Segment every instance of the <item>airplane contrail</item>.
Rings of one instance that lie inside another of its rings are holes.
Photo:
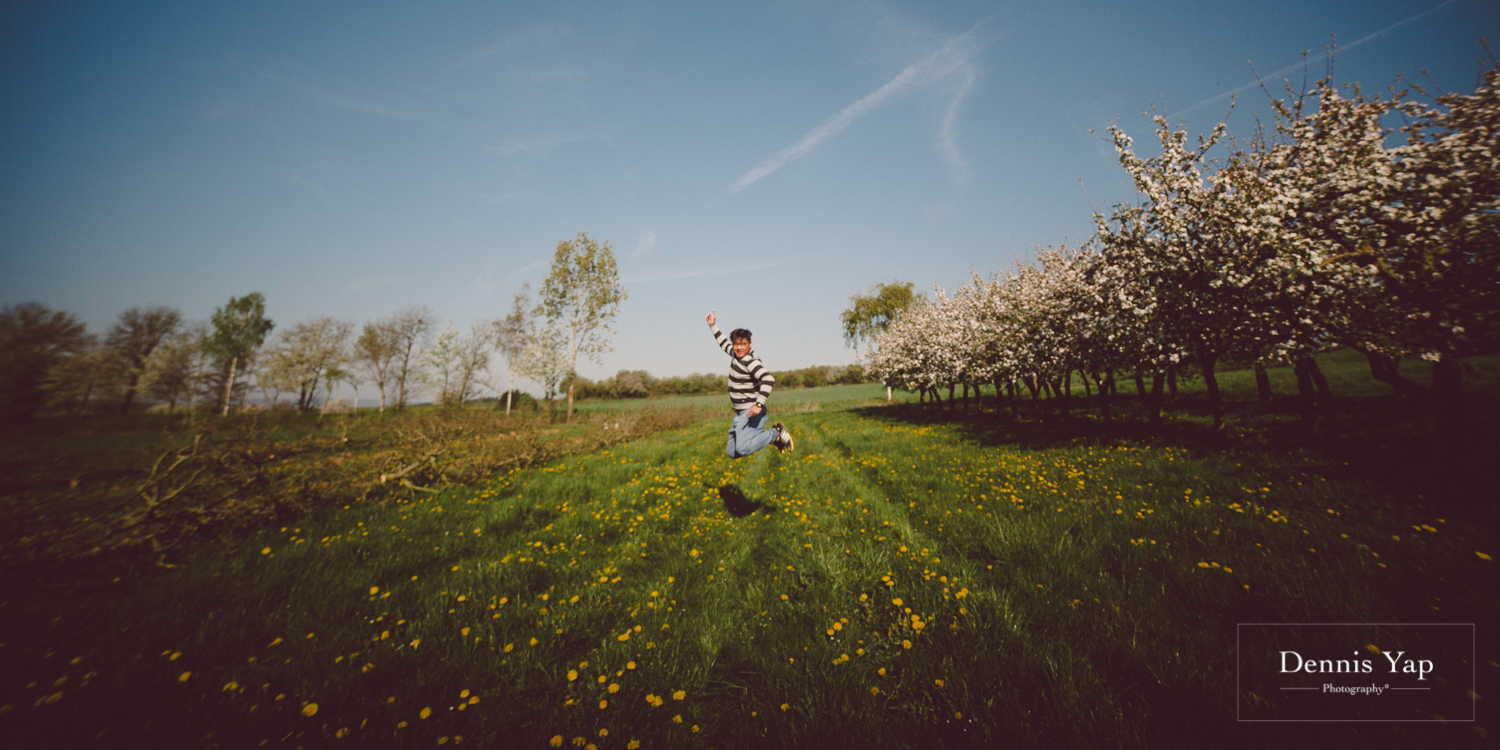
[[[729,192],[735,193],[778,170],[792,161],[808,153],[824,141],[848,128],[853,122],[894,98],[942,79],[967,65],[981,47],[975,42],[976,31],[990,19],[986,18],[962,34],[952,39],[923,60],[907,67],[890,81],[817,126],[795,143],[779,151],[743,175],[734,183]],[[969,87],[965,86],[961,92],[966,93]]]
[[[1258,79],[1196,103],[1173,114],[1181,115],[1217,101],[1221,101],[1251,88],[1261,85],[1263,80],[1278,78],[1307,65],[1309,61],[1305,60],[1285,67],[1270,74],[1265,79]],[[1447,0],[1441,4],[1397,22],[1353,42],[1338,48],[1338,51],[1347,51],[1379,37],[1399,27],[1427,16],[1451,4],[1458,0]],[[1329,54],[1326,49],[1321,58],[1326,60]]]

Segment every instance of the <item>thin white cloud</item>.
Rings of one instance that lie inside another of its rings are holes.
[[[894,99],[942,80],[956,73],[973,75],[972,60],[982,47],[977,38],[977,32],[989,18],[985,18],[967,31],[953,38],[922,61],[909,65],[890,81],[817,126],[797,142],[779,151],[740,177],[729,190],[735,193],[782,168],[789,163],[809,153],[823,142],[846,129],[855,121]],[[949,108],[951,112],[971,87],[965,84]]]
[[[572,134],[568,135],[550,135],[532,138],[513,138],[485,149],[503,156],[508,157],[534,155],[547,156],[555,149],[561,146],[574,143],[592,141],[613,142],[609,136],[593,134]]]
[[[449,70],[502,55],[533,50],[538,48],[550,46],[557,41],[574,33],[573,27],[565,24],[529,24],[521,28],[502,35],[489,44],[470,53],[449,66]]]
[[[644,230],[635,250],[632,254],[632,259],[640,257],[654,248],[657,243],[657,236],[653,226],[648,225]]]
[[[1207,105],[1225,100],[1230,97],[1261,85],[1262,81],[1271,82],[1288,74],[1317,62],[1327,60],[1330,51],[1325,49],[1322,55],[1305,59],[1301,61],[1287,66],[1268,75],[1261,79],[1251,81],[1236,88],[1208,98],[1174,113],[1173,116],[1182,115]],[[1446,0],[1441,4],[1397,22],[1350,43],[1337,46],[1335,52],[1345,52],[1382,36],[1400,27],[1432,14],[1458,0]]]

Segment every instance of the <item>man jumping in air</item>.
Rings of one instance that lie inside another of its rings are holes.
[[[736,412],[729,431],[726,452],[731,459],[749,456],[769,444],[774,445],[782,452],[794,450],[794,441],[788,430],[779,421],[766,430],[767,400],[774,386],[774,379],[751,350],[751,332],[745,329],[736,329],[727,338],[716,325],[716,314],[712,312],[705,317],[718,345],[732,357],[728,379],[728,387],[732,405]]]

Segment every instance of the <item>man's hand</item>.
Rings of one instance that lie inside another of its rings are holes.
[[[706,317],[707,324],[710,326],[714,326],[716,322],[716,317],[715,312],[711,311]]]
[[[762,410],[761,406],[757,403],[752,405],[747,411],[748,415],[752,417],[758,416]]]

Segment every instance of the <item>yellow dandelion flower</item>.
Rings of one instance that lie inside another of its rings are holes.
[[[787,703],[783,703],[780,707],[784,712],[789,710],[789,704]]]
[[[459,697],[462,698],[467,698],[470,694],[471,690],[465,689],[460,692]]]
[[[379,591],[379,586],[372,586],[369,591],[369,595],[376,595]]]
[[[261,554],[265,555],[270,554],[271,550],[271,548],[270,547],[266,547],[261,550]]]
[[[880,690],[877,686],[873,686],[869,689],[872,695],[879,695]]]
[[[632,739],[631,741],[627,743],[627,750],[637,750],[641,744],[639,740]]]
[[[549,740],[550,747],[561,747],[563,743],[563,739],[562,735],[556,735]]]
[[[672,718],[673,723],[682,723],[683,719],[681,715],[677,715]]]
[[[636,669],[637,664],[633,661],[627,662],[626,668],[630,670]]]
[[[179,682],[185,682],[189,680],[191,676],[191,671],[184,671],[179,677]]]
[[[309,703],[302,708],[301,714],[308,717],[314,716],[318,712],[319,706],[315,703]]]
[[[608,702],[607,700],[601,700],[599,703],[599,708],[602,710],[607,708]]]
[[[608,728],[600,728],[598,736],[602,737],[606,737],[608,734]]]
[[[529,645],[534,646],[538,645],[539,641],[537,638],[534,637],[530,639]]]
[[[608,686],[607,691],[612,694],[619,691],[620,687],[617,683],[612,683]]]
[[[504,647],[503,651],[508,653],[513,650],[515,644],[511,643]]]
[[[429,718],[433,710],[429,707],[424,707],[419,713],[419,718],[424,719]]]
[[[470,629],[469,627],[465,627],[461,629],[461,635],[464,636],[468,636]]]
[[[578,672],[575,670],[568,670],[567,677],[568,681],[575,681],[578,676]]]
[[[685,699],[686,693],[682,690],[678,690],[672,694],[673,700],[681,700]]]
[[[902,643],[903,648],[908,649],[912,648],[912,642],[909,640],[903,640]]]
[[[1476,555],[1481,559],[1487,561],[1492,559],[1491,556],[1485,553],[1476,551]]]
[[[901,598],[894,598],[892,601],[893,605],[898,606],[903,606],[904,602]]]

